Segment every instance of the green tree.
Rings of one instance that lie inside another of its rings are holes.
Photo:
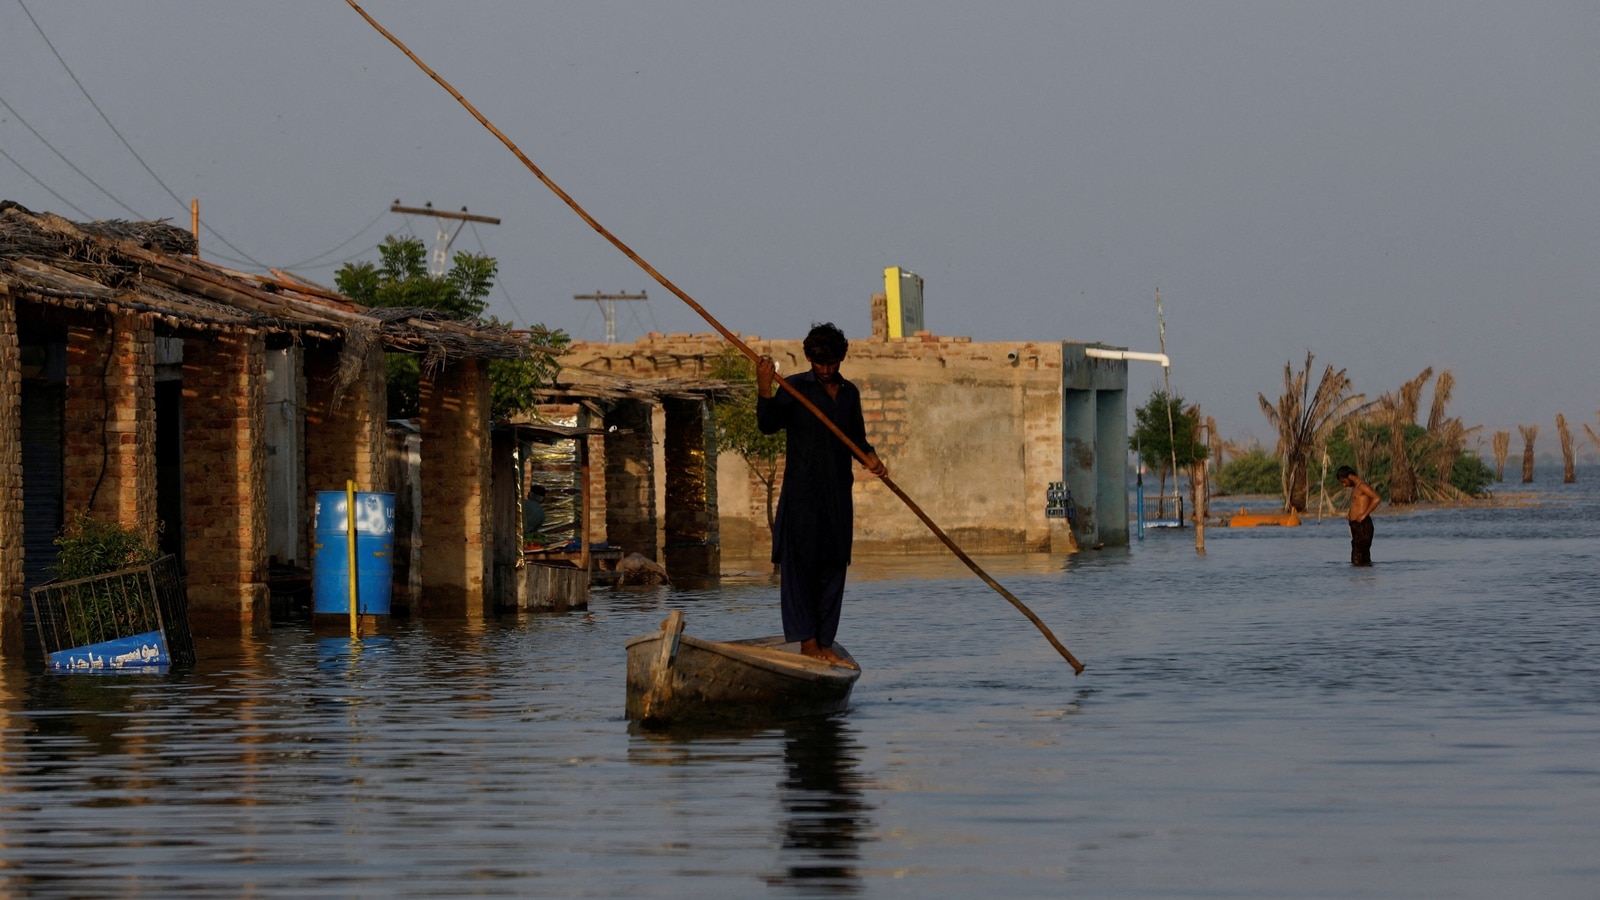
[[[1157,516],[1164,515],[1165,482],[1174,465],[1181,471],[1207,457],[1207,449],[1198,442],[1199,420],[1198,408],[1187,407],[1183,397],[1173,396],[1170,405],[1170,418],[1167,392],[1158,389],[1153,391],[1147,403],[1135,410],[1135,430],[1129,441],[1130,449],[1134,449],[1147,467],[1158,475],[1159,487]],[[1176,490],[1178,476],[1172,472]]]
[[[728,383],[734,390],[715,401],[713,411],[718,446],[742,457],[765,490],[765,508],[767,524],[772,528],[775,513],[774,498],[779,472],[779,461],[785,449],[784,433],[763,434],[757,426],[755,408],[756,384],[755,368],[750,359],[733,346],[727,346],[711,361],[710,376]]]
[[[460,252],[453,257],[451,270],[441,277],[427,271],[427,253],[420,238],[389,235],[378,246],[380,261],[346,264],[335,273],[335,284],[344,295],[365,306],[392,308],[424,308],[441,312],[461,320],[478,320],[484,312],[498,272],[498,262],[490,256]],[[536,389],[552,382],[559,369],[558,355],[569,342],[567,334],[538,325],[530,331],[528,358],[490,360],[491,417],[499,420],[533,406]],[[418,356],[392,352],[386,355],[389,418],[410,418],[418,414],[420,371]],[[487,324],[511,329],[492,317]]]
[[[1227,463],[1220,467],[1215,477],[1215,484],[1221,494],[1271,494],[1280,492],[1282,482],[1281,461],[1259,446],[1254,446],[1242,453],[1237,453]]]

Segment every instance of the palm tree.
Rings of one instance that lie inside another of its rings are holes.
[[[1493,436],[1493,453],[1496,464],[1496,478],[1497,482],[1503,482],[1503,474],[1505,462],[1509,454],[1511,436],[1509,431],[1498,431]],[[1600,440],[1596,440],[1597,449],[1600,449]],[[1594,438],[1594,433],[1591,429],[1590,434]]]
[[[1518,429],[1525,442],[1522,467],[1522,483],[1532,483],[1534,474],[1534,445],[1539,429],[1538,425],[1526,426],[1519,425]]]
[[[1417,498],[1416,468],[1408,452],[1406,437],[1407,426],[1415,425],[1422,391],[1434,372],[1431,366],[1424,369],[1416,378],[1402,384],[1395,393],[1383,395],[1378,401],[1379,417],[1388,428],[1391,464],[1389,486],[1389,499],[1392,504],[1403,505],[1414,503]],[[1436,388],[1436,407],[1438,393]]]
[[[1600,452],[1600,433],[1598,433],[1586,423],[1583,426],[1586,433],[1591,444],[1597,452]],[[1600,411],[1597,411],[1597,416],[1600,416]]]
[[[1572,435],[1565,418],[1563,414],[1557,412],[1555,420],[1564,461],[1564,483],[1575,483],[1575,453]]]
[[[1308,462],[1323,446],[1332,432],[1348,419],[1368,409],[1364,394],[1349,394],[1351,383],[1344,369],[1336,371],[1328,365],[1313,391],[1308,378],[1315,357],[1308,351],[1304,370],[1296,373],[1286,361],[1284,373],[1284,390],[1275,405],[1263,395],[1258,395],[1261,409],[1278,433],[1276,452],[1282,462],[1282,480],[1285,508],[1304,512],[1307,507],[1308,484],[1307,475]]]

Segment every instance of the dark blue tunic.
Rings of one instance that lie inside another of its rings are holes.
[[[784,477],[774,526],[772,562],[781,563],[786,549],[791,557],[805,562],[848,564],[851,558],[853,522],[852,490],[854,458],[844,443],[788,392],[779,388],[773,398],[757,398],[757,425],[763,433],[772,434],[783,428],[786,432]],[[822,411],[864,452],[874,452],[866,438],[859,391],[852,382],[841,378],[836,398],[831,398],[810,370],[786,379]]]
[[[853,454],[817,417],[781,388],[773,398],[757,398],[757,425],[764,434],[786,429],[785,473],[774,526],[772,561],[781,566],[780,591],[785,640],[793,641],[816,640],[821,647],[831,647],[838,627],[846,569],[850,561],[853,532]],[[834,399],[809,370],[787,380],[831,419],[864,453],[874,450],[866,440],[859,390],[842,378]]]

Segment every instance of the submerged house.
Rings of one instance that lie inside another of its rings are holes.
[[[1097,344],[1058,340],[975,342],[965,337],[937,336],[921,328],[893,328],[885,294],[871,297],[872,333],[852,335],[844,372],[861,390],[866,432],[899,486],[966,551],[986,553],[1066,552],[1128,543],[1126,351]],[[718,334],[651,334],[631,344],[577,342],[563,359],[564,377],[625,378],[640,382],[705,377],[726,344]],[[707,529],[727,557],[745,561],[769,552],[768,488],[757,471],[734,453],[708,458],[713,515]],[[910,554],[946,552],[943,544],[880,481],[858,465],[855,469],[855,548],[866,553]],[[774,357],[783,374],[808,368],[800,339],[771,340],[745,335],[743,339],[755,352]]]
[[[269,575],[274,569],[310,566],[312,536],[307,533],[316,492],[342,490],[352,478],[363,491],[389,491],[391,463],[386,427],[385,352],[415,353],[423,357],[417,467],[425,489],[415,514],[422,548],[409,577],[422,586],[411,612],[440,617],[478,616],[494,610],[493,497],[488,361],[529,354],[528,341],[497,326],[447,320],[429,309],[365,309],[332,292],[281,274],[251,276],[198,260],[190,233],[159,222],[75,222],[0,202],[0,551],[0,651],[14,654],[22,649],[25,589],[48,579],[60,528],[80,515],[141,530],[180,559],[186,579],[191,626],[198,637],[263,631],[269,624]]]

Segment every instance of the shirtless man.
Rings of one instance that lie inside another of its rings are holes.
[[[1351,564],[1357,566],[1372,566],[1370,551],[1375,531],[1369,514],[1381,503],[1377,492],[1349,466],[1341,466],[1336,473],[1336,478],[1341,484],[1350,489],[1351,497],[1347,516],[1352,537],[1352,547]]]

